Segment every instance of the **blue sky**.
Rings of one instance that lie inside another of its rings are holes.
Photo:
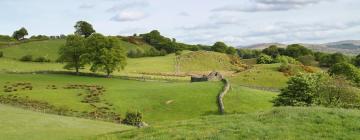
[[[261,43],[277,42],[284,43],[295,43],[299,42],[308,43],[322,43],[343,40],[360,39],[360,0],[75,0],[0,0],[0,34],[6,34],[11,35],[13,31],[21,27],[26,27],[31,35],[38,34],[52,35],[65,34],[70,34],[74,32],[74,25],[76,21],[83,20],[89,21],[97,31],[106,35],[131,35],[134,33],[144,33],[156,29],[166,36],[173,37],[180,41],[195,44],[212,44],[217,41],[222,41],[234,46]]]

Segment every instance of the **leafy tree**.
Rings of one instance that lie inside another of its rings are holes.
[[[226,53],[228,46],[223,42],[217,42],[211,47],[212,51],[223,53]]]
[[[257,64],[270,64],[274,62],[271,56],[269,56],[265,54],[261,54],[257,59]]]
[[[333,54],[325,55],[320,58],[320,62],[319,62],[321,66],[328,67],[330,67],[334,65],[335,64],[339,63],[348,62],[349,58],[341,53],[335,53]]]
[[[307,55],[303,56],[301,56],[296,60],[300,61],[303,65],[309,66],[314,64],[315,62],[315,57],[311,55]]]
[[[173,40],[169,38],[162,36],[159,31],[155,30],[154,30],[149,33],[139,35],[142,37],[143,37],[144,41],[155,47],[158,51],[164,50],[168,53],[173,53],[177,51],[181,50],[180,46],[183,46],[175,41],[177,40]]]
[[[328,71],[330,75],[337,75],[344,76],[349,80],[350,80],[355,83],[359,85],[360,85],[360,70],[352,64],[343,62],[344,63],[338,63],[332,66]]]
[[[264,49],[262,52],[263,53],[272,57],[272,58],[276,58],[279,54],[280,55],[279,49],[276,45],[272,45],[269,47]]]
[[[100,34],[96,33],[89,36],[86,40],[85,45],[87,49],[87,53],[85,56],[87,60],[87,62],[91,64],[91,68],[89,69],[93,72],[102,71],[106,73],[108,78],[109,76],[110,78],[110,74],[116,70],[120,70],[125,68],[126,64],[126,50],[122,47],[120,47],[120,43],[118,39],[115,37],[106,37]]]
[[[239,49],[238,52],[239,57],[244,58],[242,59],[246,59],[257,58],[261,53],[261,51],[257,50],[243,49]]]
[[[82,36],[78,35],[69,35],[66,40],[66,42],[64,46],[63,46],[59,49],[59,53],[60,57],[59,56],[59,61],[64,62],[66,62],[66,65],[63,67],[66,69],[75,69],[77,75],[78,73],[79,75],[79,69],[83,68],[85,64],[84,60],[81,58],[86,52],[85,44],[84,43],[85,39]]]
[[[323,75],[321,74],[300,74],[293,77],[291,77],[287,83],[287,87],[283,88],[277,98],[275,98],[273,102],[275,106],[308,106],[312,105],[314,101],[313,99],[319,88],[320,84],[323,80]]]
[[[299,58],[300,56],[311,55],[312,55],[312,51],[309,49],[305,48],[305,47],[298,44],[295,44],[287,46],[286,51],[285,49],[285,54],[288,56],[295,58]]]
[[[28,35],[28,31],[23,27],[22,28],[14,32],[12,36],[14,38],[17,40],[21,40],[25,38],[24,37]]]
[[[360,54],[358,55],[354,58],[353,62],[355,66],[360,67]]]
[[[234,47],[228,47],[226,51],[227,54],[234,55],[238,52],[237,51]]]
[[[92,34],[96,32],[93,28],[93,26],[89,23],[85,21],[79,21],[75,24],[74,28],[76,29],[75,34],[81,35],[85,37],[86,38],[90,36]]]

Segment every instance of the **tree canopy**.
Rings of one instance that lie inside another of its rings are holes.
[[[83,68],[85,63],[85,62],[82,58],[82,57],[86,52],[86,50],[83,37],[79,35],[69,35],[66,40],[66,44],[60,48],[59,52],[60,58],[59,56],[59,61],[64,62],[67,64],[63,67],[66,69],[75,69],[76,73],[79,74],[79,69]]]
[[[85,21],[79,21],[75,24],[74,28],[76,29],[75,34],[81,35],[85,37],[86,38],[90,36],[91,34],[95,33],[95,30],[94,30],[92,25],[89,23]]]
[[[28,35],[28,31],[23,27],[22,28],[18,30],[13,33],[12,37],[17,40],[21,40],[25,38],[24,37]]]
[[[109,76],[110,78],[110,74],[114,72],[115,70],[119,70],[123,69],[127,64],[126,51],[127,50],[120,46],[120,44],[118,38],[114,37],[106,37],[101,34],[95,33],[94,33],[86,39],[85,45],[87,50],[87,53],[85,57],[87,61],[91,66],[90,70],[93,72],[101,71],[106,73],[108,78]]]

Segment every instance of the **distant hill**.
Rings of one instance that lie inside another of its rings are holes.
[[[327,52],[332,53],[339,52],[350,55],[355,55],[360,54],[360,40],[348,40],[344,41],[341,41],[328,43],[322,44],[314,44],[298,43],[306,47],[315,51]],[[257,44],[246,46],[239,46],[239,48],[258,49],[263,49],[268,47],[272,45],[276,45],[279,47],[285,47],[290,44],[272,43],[260,43],[262,44]]]

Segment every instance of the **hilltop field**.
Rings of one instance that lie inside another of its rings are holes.
[[[236,59],[224,53],[203,50],[197,51],[186,50],[179,53],[171,53],[163,56],[131,57],[127,59],[127,65],[124,70],[114,72],[111,78],[105,78],[102,72],[90,73],[88,64],[81,71],[80,75],[75,75],[72,70],[64,69],[64,64],[57,61],[59,48],[66,43],[64,39],[52,39],[48,40],[28,42],[10,46],[0,47],[4,55],[0,60],[0,109],[3,114],[0,117],[0,139],[39,139],[51,137],[59,139],[220,139],[355,139],[360,136],[360,111],[352,110],[312,107],[274,107],[273,100],[280,93],[280,89],[286,87],[288,80],[292,76],[278,70],[282,63],[262,64],[256,64],[256,59]],[[231,89],[223,99],[225,107],[225,115],[220,115],[217,98],[224,85],[222,81],[190,82],[191,75],[204,75],[213,71],[218,71],[224,74],[231,84]],[[124,119],[127,113],[136,111],[142,112],[144,121],[150,126],[146,128],[137,128],[133,126],[122,124],[116,124],[117,119]],[[120,39],[121,45],[129,50],[151,50],[152,45],[145,43],[135,44]],[[51,62],[40,62],[20,61],[25,55],[30,55],[34,58],[44,57]],[[295,69],[301,69],[296,73],[307,73],[304,66],[294,64]],[[324,71],[316,66],[308,66],[315,71],[321,72]],[[93,97],[91,92],[97,92]]]

